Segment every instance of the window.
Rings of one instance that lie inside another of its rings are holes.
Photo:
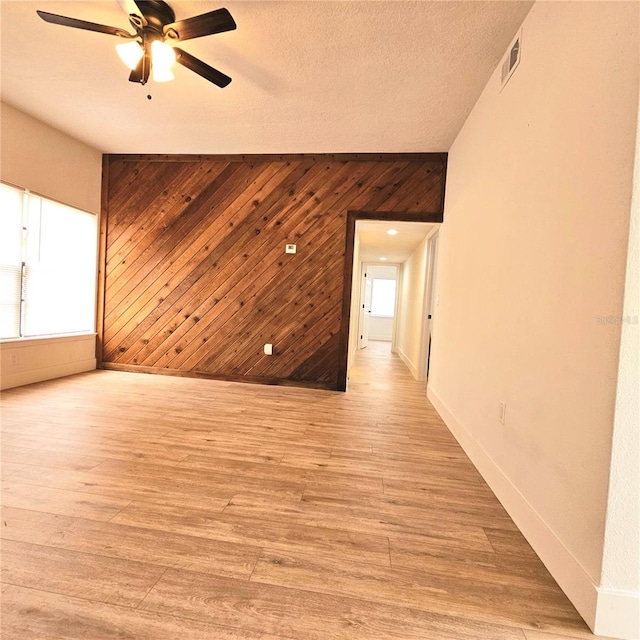
[[[94,331],[97,233],[97,216],[46,199],[5,184],[0,184],[0,339],[88,332]]]
[[[396,281],[388,279],[380,279],[374,278],[372,282],[371,307],[371,315],[376,316],[393,317],[394,315],[396,292]]]

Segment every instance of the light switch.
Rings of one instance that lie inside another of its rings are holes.
[[[266,343],[264,346],[264,354],[267,355],[273,355],[273,345],[269,343]]]
[[[297,248],[295,244],[286,244],[285,252],[288,254],[295,254],[297,250]]]

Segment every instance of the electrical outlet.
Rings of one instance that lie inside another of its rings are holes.
[[[10,356],[10,365],[14,366],[18,364],[18,357],[17,353],[11,353]]]
[[[273,345],[269,343],[265,343],[267,344],[264,344],[264,354],[269,356],[273,355]]]
[[[499,405],[499,409],[498,416],[499,422],[504,425],[505,424],[506,416],[506,401],[501,401]]]
[[[295,254],[297,250],[297,246],[294,244],[286,244],[285,251],[288,254]]]

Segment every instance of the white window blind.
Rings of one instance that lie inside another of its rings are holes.
[[[22,269],[23,241],[22,211],[24,193],[20,190],[0,183],[0,339],[7,338],[20,337],[20,320]]]
[[[7,301],[7,313],[0,318],[0,336],[4,338],[67,334],[94,331],[97,227],[97,216],[27,193],[20,200],[12,199],[6,212],[3,205],[0,215],[4,224],[13,229],[19,220],[20,238],[15,231],[2,250],[2,264],[5,264],[4,255],[13,260],[12,274],[18,264],[17,283],[12,280],[11,299]],[[3,193],[20,190],[2,185]],[[22,294],[21,304],[19,295],[15,296],[16,287]],[[20,203],[19,214],[10,207],[16,207]]]

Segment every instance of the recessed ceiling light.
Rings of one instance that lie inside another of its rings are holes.
[[[385,261],[388,259],[385,257],[380,257],[379,260],[381,261]]]
[[[395,229],[389,229],[387,232],[388,235],[397,235],[398,233],[399,232]]]

